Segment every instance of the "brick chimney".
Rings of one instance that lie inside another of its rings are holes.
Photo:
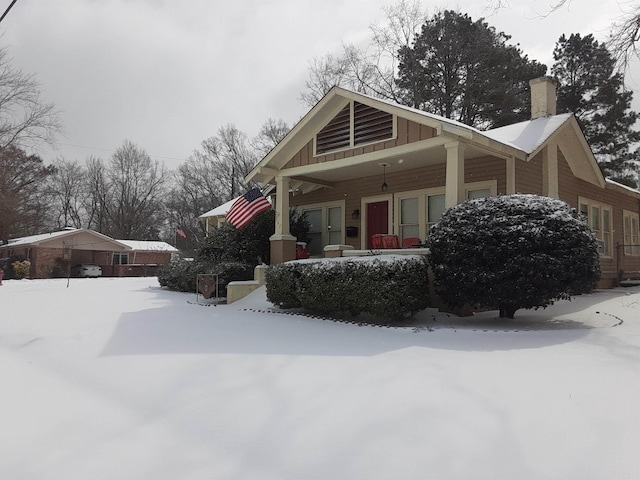
[[[546,76],[530,80],[531,96],[531,119],[534,120],[534,119],[556,115],[556,84],[553,78]]]

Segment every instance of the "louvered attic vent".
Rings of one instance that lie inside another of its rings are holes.
[[[316,153],[320,154],[332,151],[389,139],[393,137],[393,115],[354,101],[342,109],[316,136]],[[351,126],[351,104],[354,108],[353,121],[353,130]]]

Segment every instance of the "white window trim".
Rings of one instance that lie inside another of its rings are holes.
[[[626,224],[625,220],[628,218],[636,220],[636,231],[631,231],[629,236],[631,237],[631,245],[636,245],[640,244],[640,215],[639,213],[626,210],[623,210],[623,244],[627,244],[626,241],[627,233],[626,228]],[[636,256],[640,255],[640,247],[625,247],[623,250],[625,256]],[[631,226],[632,226],[631,220],[630,222]]]
[[[486,189],[490,189],[490,196],[497,196],[497,179],[493,179],[491,180],[481,181],[466,183],[464,185],[464,197],[466,201],[468,199],[468,195],[470,191]]]
[[[342,226],[340,243],[345,244],[346,227],[345,224],[345,203],[344,199],[339,201],[325,202],[313,204],[307,204],[298,206],[290,207],[291,209],[295,209],[302,213],[308,210],[314,210],[321,209],[322,235],[322,247],[328,244],[328,229],[326,228],[328,223],[328,208],[341,208],[342,214]]]
[[[437,195],[446,195],[445,187],[436,187],[432,188],[399,192],[395,194],[394,211],[394,231],[400,233],[400,217],[401,219],[400,208],[401,200],[408,198],[418,198],[418,218],[419,236],[422,241],[427,237],[427,222],[426,199],[428,196]]]
[[[606,209],[609,213],[609,218],[610,222],[608,231],[608,235],[610,236],[609,246],[610,250],[609,252],[603,251],[599,256],[609,258],[613,257],[613,214],[613,210],[611,205],[600,202],[584,197],[579,196],[578,199],[578,211],[580,212],[581,205],[587,205],[589,209],[588,220],[589,227],[592,228],[592,216],[591,212],[593,207],[599,207],[601,218],[599,219],[602,231],[602,236],[604,237],[605,232],[604,215],[603,213]],[[604,238],[599,240],[604,242]]]

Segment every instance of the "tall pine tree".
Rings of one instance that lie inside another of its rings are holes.
[[[496,30],[481,19],[474,22],[468,15],[449,10],[437,14],[426,21],[411,47],[402,47],[399,52],[400,61],[397,84],[404,92],[403,103],[418,108],[480,128],[492,128],[528,119],[530,114],[529,80],[546,74],[546,66],[528,59],[517,46],[506,44],[511,37]]]
[[[623,75],[615,71],[615,61],[604,43],[599,43],[591,34],[583,37],[579,34],[571,34],[568,38],[563,34],[556,44],[554,51],[554,63],[551,72],[558,82],[558,111],[574,113],[604,174],[616,180],[636,188],[637,175],[636,171],[639,158],[638,154],[632,151],[640,138],[640,133],[632,128],[638,117],[638,113],[631,110],[632,92],[625,89]]]

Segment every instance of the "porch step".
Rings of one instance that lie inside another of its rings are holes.
[[[254,280],[244,281],[236,281],[230,282],[227,286],[227,304],[230,304],[239,300],[245,297],[258,288],[266,283],[265,277],[268,266],[266,265],[259,265],[254,268]]]

